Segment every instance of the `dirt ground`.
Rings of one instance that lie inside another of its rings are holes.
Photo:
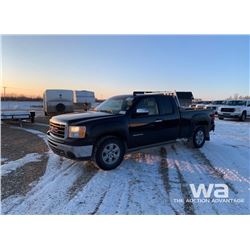
[[[25,131],[18,128],[13,127],[8,124],[2,124],[1,127],[1,158],[8,159],[8,161],[11,161],[19,159],[25,156],[26,154],[31,153],[43,153],[48,151],[47,145],[43,142],[44,141],[35,135]],[[30,125],[28,125],[23,126],[26,127]],[[1,162],[2,165],[5,162]]]
[[[41,154],[40,161],[36,162],[30,162],[26,164],[14,171],[8,174],[1,177],[1,199],[4,199],[11,195],[20,194],[25,194],[31,188],[30,184],[39,179],[44,173],[46,169],[47,162],[48,156],[47,157],[48,148],[42,139],[35,135],[20,129],[17,126],[16,128],[7,124],[1,124],[1,165],[7,162],[14,161],[20,159],[26,155],[32,153],[37,153]]]

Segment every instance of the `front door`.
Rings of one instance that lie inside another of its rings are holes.
[[[133,147],[137,147],[151,144],[158,143],[160,139],[160,135],[161,131],[158,129],[162,126],[161,121],[161,117],[160,117],[158,104],[155,97],[149,97],[142,98],[133,109],[128,123],[129,129],[129,141],[128,143],[130,148]],[[139,109],[140,110],[148,110],[148,114],[138,116],[135,111]]]

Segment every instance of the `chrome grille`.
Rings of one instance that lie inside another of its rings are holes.
[[[50,133],[55,136],[60,138],[64,138],[65,132],[65,125],[63,124],[61,124],[53,122],[50,121]]]
[[[221,108],[221,111],[224,112],[234,112],[236,110],[233,108]]]

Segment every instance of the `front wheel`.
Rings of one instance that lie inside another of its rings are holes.
[[[103,170],[110,170],[114,169],[120,165],[123,160],[123,159],[125,152],[125,147],[123,142],[118,138],[109,136],[102,139],[97,143],[94,154],[95,161],[99,168]]]
[[[205,129],[203,127],[200,127],[196,128],[193,134],[192,140],[193,144],[194,147],[196,148],[200,148],[204,145],[205,141]]]
[[[246,119],[246,112],[243,112],[239,120],[241,121],[245,121]]]

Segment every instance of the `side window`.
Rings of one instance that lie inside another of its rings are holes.
[[[142,99],[137,105],[136,109],[147,109],[149,111],[149,115],[157,115],[159,114],[158,107],[157,103],[154,97],[149,97]]]
[[[167,96],[160,96],[159,98],[159,102],[160,114],[173,114],[174,111],[173,106],[171,99]]]

